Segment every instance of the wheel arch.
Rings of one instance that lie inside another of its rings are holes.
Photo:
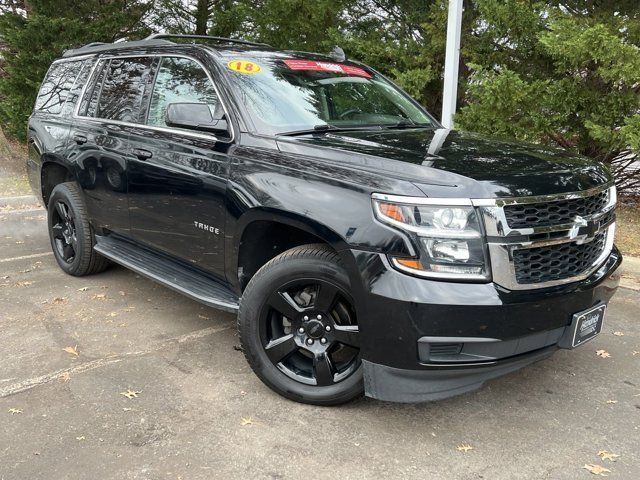
[[[69,181],[77,180],[70,167],[55,158],[48,158],[44,157],[40,173],[40,186],[42,199],[46,207],[47,206],[51,194],[56,185]]]
[[[274,209],[256,208],[246,212],[238,221],[235,233],[230,239],[231,245],[228,250],[231,254],[228,259],[227,274],[239,291],[243,291],[249,281],[262,265],[281,253],[291,248],[312,243],[322,243],[332,248],[345,263],[350,257],[347,242],[334,230],[312,219],[294,213]]]

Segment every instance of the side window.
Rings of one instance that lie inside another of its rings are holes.
[[[94,117],[96,112],[99,97],[106,70],[105,67],[110,62],[107,60],[99,60],[90,79],[84,94],[81,100],[78,112],[79,116],[85,116]]]
[[[35,110],[57,115],[61,113],[63,106],[81,68],[83,63],[82,61],[63,61],[65,62],[54,63],[50,68],[40,88],[36,101]]]
[[[219,101],[213,85],[200,65],[191,59],[175,57],[163,57],[158,71],[150,102],[147,124],[155,126],[166,126],[165,117],[167,106],[172,103],[203,103],[209,105],[212,115],[219,106]]]
[[[81,92],[88,80],[94,61],[93,59],[87,59],[82,64],[81,70],[77,77],[73,86],[70,90],[62,110],[62,116],[68,116],[72,114],[77,104]]]
[[[150,81],[152,73],[151,65],[154,59],[146,57],[134,58],[112,59],[107,67],[101,90],[97,99],[97,111],[95,116],[101,118],[136,123],[141,121],[142,103],[145,87]]]

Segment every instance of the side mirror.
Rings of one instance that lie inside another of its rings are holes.
[[[186,129],[216,133],[220,134],[224,133],[228,133],[228,124],[224,116],[224,112],[220,111],[221,115],[220,118],[215,118],[208,104],[201,103],[170,103],[167,108],[165,115],[165,122],[167,126]]]

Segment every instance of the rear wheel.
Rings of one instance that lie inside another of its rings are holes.
[[[70,275],[81,276],[97,273],[104,270],[109,264],[108,260],[93,250],[95,239],[78,185],[73,182],[67,182],[58,185],[53,189],[48,202],[48,223],[50,240],[54,255],[60,268]]]
[[[363,390],[362,373],[359,351],[360,344],[357,321],[347,275],[334,251],[323,245],[309,245],[289,250],[274,258],[259,270],[251,280],[242,297],[238,319],[240,336],[245,355],[253,370],[265,384],[281,395],[300,402],[321,405],[333,405],[343,403],[361,395]]]

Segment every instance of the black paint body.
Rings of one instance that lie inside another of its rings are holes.
[[[409,255],[408,238],[400,231],[375,220],[370,195],[375,192],[418,197],[485,198],[543,195],[580,191],[611,182],[610,173],[602,166],[561,150],[496,140],[469,133],[451,131],[432,154],[434,136],[444,134],[432,129],[331,133],[293,137],[258,135],[237,99],[216,51],[205,46],[175,44],[103,51],[92,56],[180,54],[197,59],[211,74],[227,107],[233,131],[232,140],[195,138],[176,132],[154,131],[142,126],[75,117],[70,112],[61,116],[35,112],[29,120],[29,176],[33,189],[47,201],[46,178],[50,165],[61,165],[82,187],[92,224],[98,234],[117,234],[166,254],[168,259],[187,263],[226,284],[241,297],[247,279],[241,263],[260,264],[263,253],[252,258],[259,245],[270,242],[269,237],[251,238],[245,232],[294,231],[332,246],[339,253],[349,273],[362,341],[361,355],[366,364],[413,371],[456,370],[459,366],[433,366],[419,362],[418,339],[424,336],[481,337],[509,340],[568,326],[574,313],[609,299],[617,287],[617,277],[611,275],[622,259],[616,248],[605,265],[589,279],[559,287],[527,291],[508,291],[494,284],[428,280],[401,273],[383,261],[383,255]],[[380,393],[374,375],[365,375],[367,393],[380,398],[407,400]],[[218,235],[197,227],[198,222],[219,229]],[[139,150],[152,152],[152,158],[140,159],[136,154]],[[236,46],[239,56],[251,52]]]

